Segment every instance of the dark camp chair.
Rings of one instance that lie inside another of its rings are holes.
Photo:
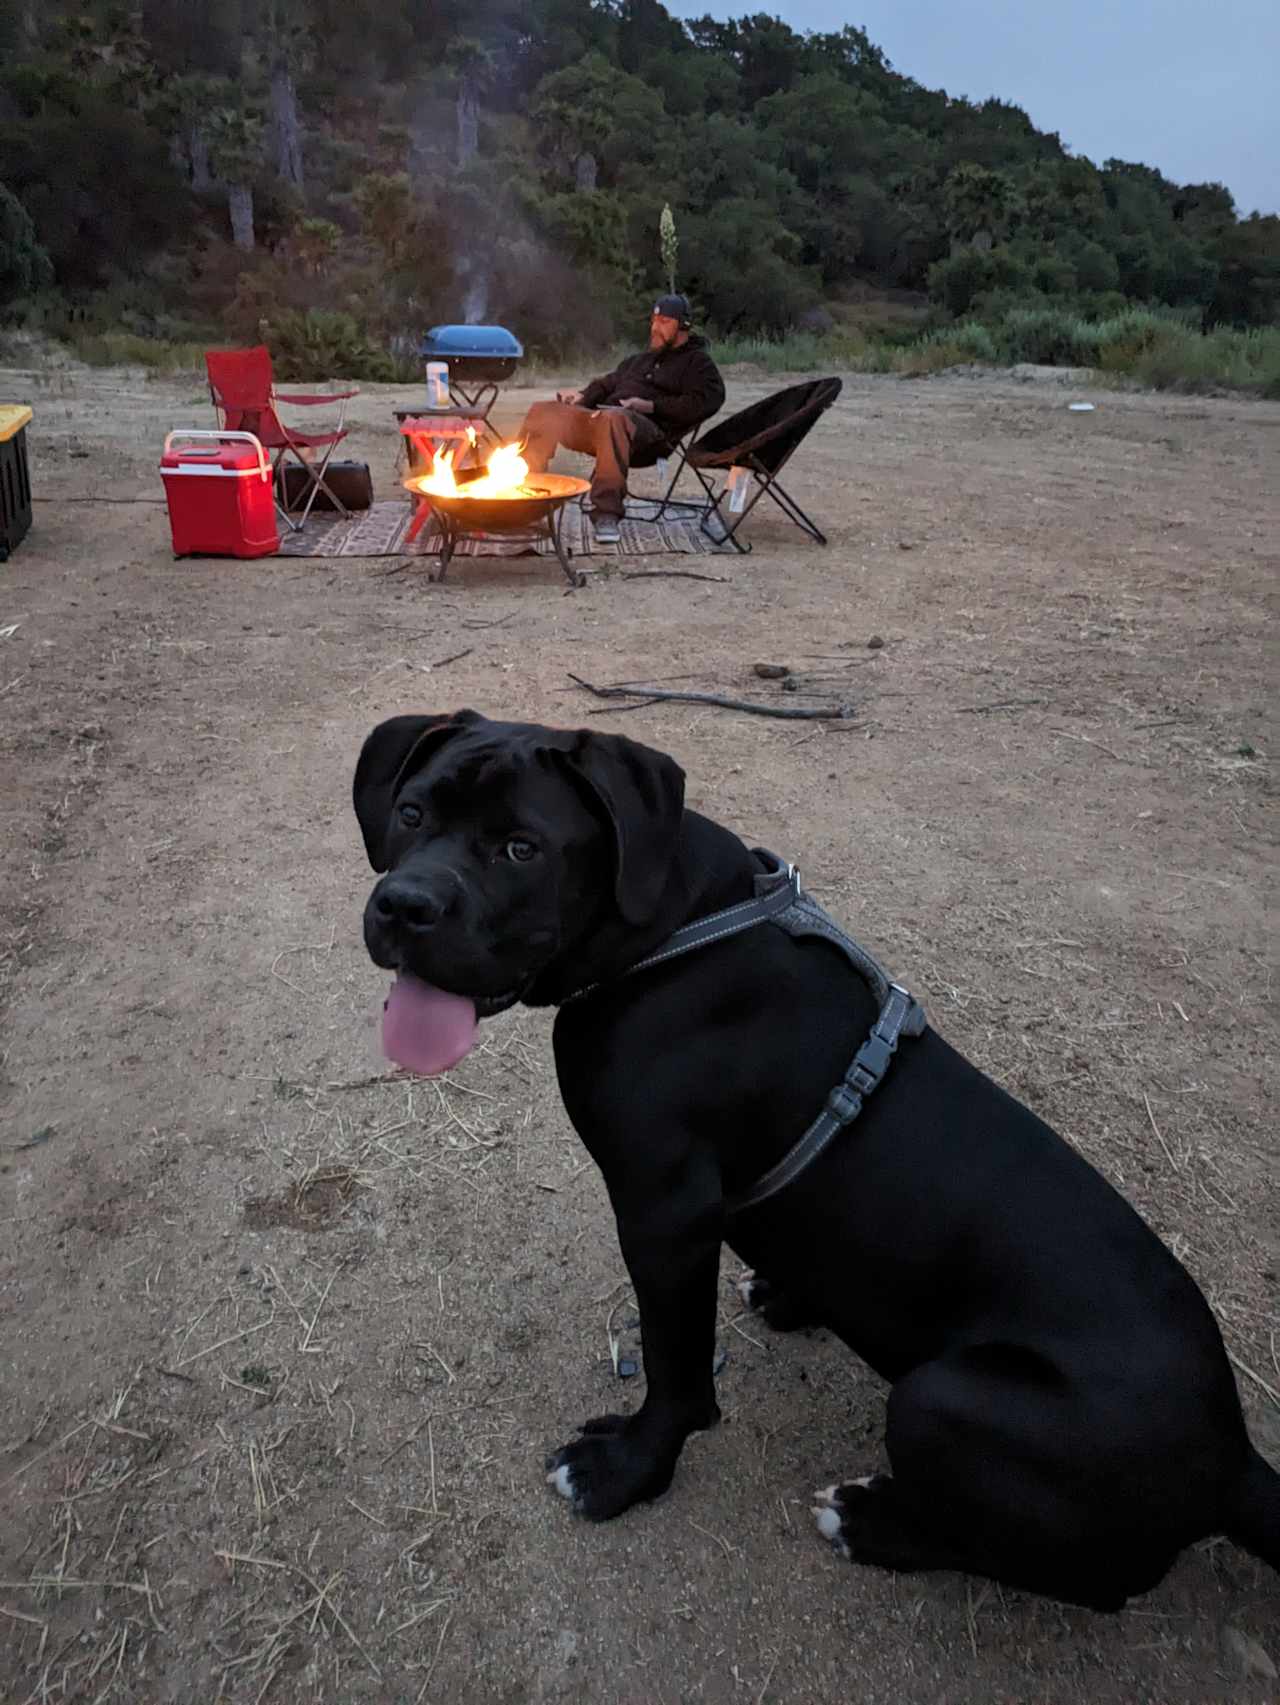
[[[651,513],[642,513],[629,509],[626,519],[644,522],[662,522],[669,510],[701,512],[703,505],[677,499],[673,495],[687,462],[687,458],[706,422],[704,418],[674,442],[673,447],[665,454],[658,454],[652,449],[640,450],[630,464],[630,471],[658,468],[660,478],[665,480],[665,488],[659,498],[638,494],[630,501],[654,506]],[[662,471],[665,463],[668,471]]]
[[[819,544],[827,543],[825,535],[782,486],[778,477],[820,416],[835,402],[843,386],[840,378],[828,377],[790,387],[752,405],[720,423],[689,445],[685,459],[707,494],[701,522],[703,531],[733,544],[742,553],[752,549],[735,535],[760,498],[767,494],[790,519]],[[740,514],[733,515],[723,507],[728,492],[727,473],[734,467],[746,468],[754,477],[756,487]],[[726,483],[717,494],[714,481],[715,472],[725,473]]]

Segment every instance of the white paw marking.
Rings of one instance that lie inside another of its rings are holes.
[[[572,1502],[576,1495],[573,1485],[570,1465],[563,1464],[547,1474],[547,1480],[561,1496]]]
[[[752,1294],[756,1278],[754,1271],[746,1270],[736,1281],[735,1288],[743,1304],[749,1308],[753,1306],[752,1301]]]
[[[841,1520],[838,1510],[830,1505],[819,1507],[815,1506],[812,1510],[819,1533],[846,1559],[849,1555],[849,1548],[841,1534]]]
[[[861,1488],[869,1488],[872,1484],[875,1477],[873,1474],[853,1479],[853,1484]]]
[[[824,1537],[833,1542],[837,1541],[840,1536],[841,1525],[839,1513],[832,1506],[823,1506],[815,1509],[814,1513],[817,1526]]]
[[[813,1497],[823,1504],[833,1504],[838,1485],[832,1485],[815,1491]]]

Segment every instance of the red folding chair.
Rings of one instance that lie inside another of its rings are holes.
[[[358,390],[325,394],[286,394],[275,391],[271,357],[266,345],[243,350],[208,351],[205,358],[212,398],[221,430],[252,432],[271,454],[276,494],[276,505],[287,527],[300,532],[321,490],[339,513],[346,517],[350,513],[323,477],[334,450],[350,431],[344,425],[346,401],[359,394]],[[278,415],[277,404],[295,406],[340,405],[337,426],[321,432],[301,432],[285,424]],[[306,504],[296,521],[287,510],[280,464],[290,455],[306,470],[309,487]],[[311,460],[307,452],[325,452],[318,462]]]

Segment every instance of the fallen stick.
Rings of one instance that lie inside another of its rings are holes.
[[[1010,699],[957,708],[957,714],[984,714],[995,710],[1038,706],[1046,704],[1048,700],[1041,698],[1030,699]]]
[[[704,704],[768,717],[793,720],[810,720],[819,719],[850,720],[854,714],[852,706],[842,704],[833,708],[780,707],[732,699],[713,694],[622,688],[599,687],[567,671],[572,681],[595,696],[604,699],[642,698],[649,703],[668,701]]]
[[[685,578],[698,581],[722,583],[731,583],[730,577],[704,574],[691,571],[668,570],[624,572],[620,577],[626,580],[662,578]]]

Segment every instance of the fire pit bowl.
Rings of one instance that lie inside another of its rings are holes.
[[[441,531],[440,564],[436,579],[443,580],[460,538],[495,533],[536,537],[549,535],[564,574],[572,586],[584,586],[586,577],[572,569],[561,537],[560,524],[564,504],[588,491],[589,481],[577,477],[547,473],[531,474],[508,494],[471,497],[466,495],[466,474],[459,473],[460,492],[445,495],[423,489],[422,475],[410,475],[401,482],[426,510],[437,517]],[[417,532],[416,521],[411,536]]]

